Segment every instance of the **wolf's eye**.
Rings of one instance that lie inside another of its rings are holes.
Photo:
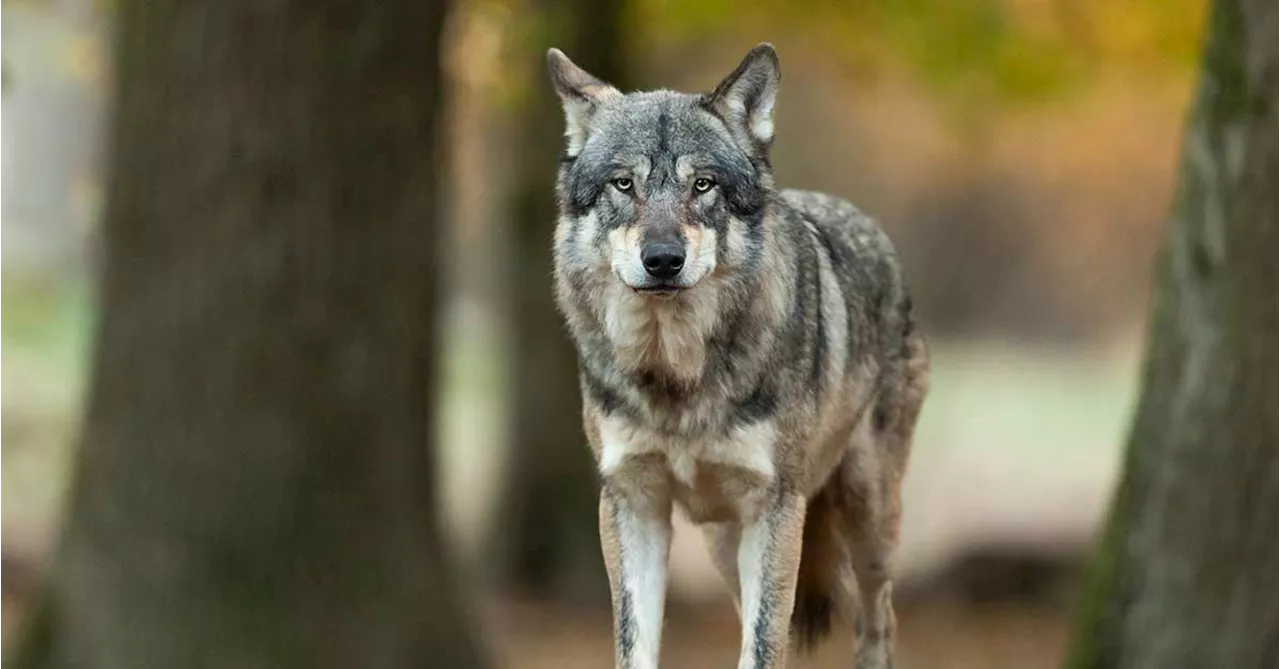
[[[707,193],[715,184],[710,178],[697,178],[694,183],[694,188],[697,193]]]
[[[618,191],[629,191],[632,189],[633,183],[632,179],[628,178],[620,178],[612,180],[612,184]]]

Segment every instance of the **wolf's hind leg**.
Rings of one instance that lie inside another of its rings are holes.
[[[896,629],[889,564],[898,539],[901,510],[900,491],[916,423],[928,386],[928,359],[921,337],[913,332],[906,338],[903,358],[898,361],[872,411],[865,417],[856,437],[859,441],[841,468],[848,491],[847,504],[849,549],[860,596],[861,619],[857,629],[857,669],[887,669],[892,667]]]
[[[892,666],[896,621],[892,603],[892,584],[889,568],[890,557],[896,545],[898,520],[897,482],[863,480],[858,482],[850,505],[848,533],[849,551],[858,589],[859,616],[855,624],[857,669],[887,669]]]
[[[862,551],[855,551],[854,566],[858,584],[861,604],[861,617],[857,626],[857,669],[891,669],[896,631],[896,620],[892,602],[892,582],[887,571],[885,559],[880,555],[880,550],[870,546]]]

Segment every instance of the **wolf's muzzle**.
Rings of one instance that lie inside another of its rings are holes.
[[[659,242],[646,245],[641,252],[641,261],[646,271],[650,276],[662,280],[668,280],[678,275],[685,263],[685,250],[681,244],[667,242]]]

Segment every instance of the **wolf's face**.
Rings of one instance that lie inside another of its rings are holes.
[[[556,49],[548,53],[552,80],[565,106],[567,146],[557,185],[562,217],[557,242],[558,259],[583,272],[592,271],[645,297],[669,296],[698,286],[712,276],[733,273],[749,266],[759,254],[763,211],[773,187],[766,151],[772,138],[772,112],[778,81],[777,57],[770,46],[754,49],[734,72],[710,94],[694,95],[664,91],[624,94],[581,70]]]

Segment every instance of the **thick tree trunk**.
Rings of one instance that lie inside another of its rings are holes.
[[[1201,84],[1184,141],[1182,175],[1159,265],[1141,399],[1130,438],[1124,476],[1082,610],[1070,665],[1083,668],[1275,667],[1277,660],[1277,13],[1275,0],[1217,0],[1213,6]]]
[[[548,47],[558,46],[594,74],[624,87],[621,0],[548,0],[540,4],[544,30],[525,52],[533,59],[533,94],[517,125],[519,150],[511,226],[513,248],[508,310],[513,341],[512,451],[498,540],[506,582],[537,596],[582,599],[608,605],[608,591],[597,536],[597,483],[592,461],[583,435],[576,357],[553,301],[551,243],[555,222],[554,181],[559,157],[563,152],[564,115],[547,79],[543,56]]]
[[[31,631],[17,659],[20,667],[133,668],[148,667],[474,667],[480,661],[446,569],[434,495],[431,435],[436,334],[436,117],[440,101],[439,42],[443,3],[412,0],[313,2],[302,0],[216,0],[201,2],[127,2],[120,5],[118,80],[107,213],[101,323],[84,436],[65,530]]]

